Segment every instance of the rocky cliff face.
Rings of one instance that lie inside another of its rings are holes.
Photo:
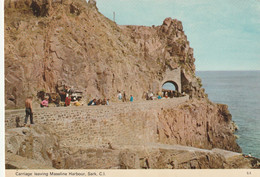
[[[5,136],[6,144],[5,142],[6,162],[6,168],[15,168],[19,166],[21,168],[27,168],[34,167],[41,168],[58,167],[59,161],[61,156],[60,155],[59,138],[52,129],[45,126],[37,126],[32,129],[28,128],[22,128],[10,129],[6,132]]]
[[[22,107],[24,100],[27,95],[31,95],[36,96],[37,92],[42,90],[48,92],[56,92],[56,87],[64,84],[69,86],[73,86],[75,90],[83,91],[85,99],[100,98],[105,97],[114,99],[118,90],[125,90],[129,95],[133,94],[136,100],[141,99],[143,92],[150,90],[157,92],[167,70],[172,70],[177,68],[181,68],[182,78],[182,91],[194,97],[204,97],[203,89],[201,89],[198,80],[195,76],[195,71],[193,51],[188,42],[183,30],[182,23],[176,19],[167,18],[161,26],[151,27],[127,26],[119,26],[99,13],[93,0],[88,3],[84,0],[73,1],[69,0],[58,1],[50,0],[17,0],[15,1],[5,0],[5,80],[6,108],[13,108]]]
[[[226,105],[218,104],[217,105],[210,103],[202,101],[193,100],[175,108],[163,110],[163,111],[159,116],[159,127],[158,129],[160,141],[165,144],[177,144],[207,149],[217,148],[229,150],[230,151],[241,152],[240,147],[236,143],[236,138],[233,133],[235,132],[236,127],[231,119],[232,117],[228,110]]]
[[[55,132],[37,127],[30,129],[24,128],[17,130],[8,130],[6,137],[7,168],[38,168],[37,163],[42,162],[46,167],[63,168],[178,168],[251,168],[250,162],[237,153],[226,156],[224,151],[219,152],[211,150],[190,149],[182,150],[186,146],[208,149],[217,148],[238,152],[242,151],[235,141],[233,133],[235,128],[226,106],[211,103],[201,87],[200,79],[195,76],[195,69],[193,53],[183,29],[182,23],[176,19],[166,18],[161,26],[146,27],[142,26],[119,26],[99,13],[94,0],[87,2],[83,0],[5,0],[5,98],[6,108],[16,108],[23,107],[25,98],[30,95],[36,96],[38,91],[56,92],[56,88],[62,85],[73,86],[75,90],[83,91],[85,100],[104,97],[111,98],[114,102],[118,90],[124,90],[129,94],[134,95],[135,100],[140,100],[144,92],[150,90],[154,92],[159,91],[163,81],[167,78],[169,72],[178,69],[180,73],[181,91],[188,94],[192,100],[180,106],[162,110],[155,115],[158,120],[158,142],[163,143],[162,147],[149,147],[133,150],[134,147],[115,148],[111,147],[94,147],[94,149],[75,147],[59,147],[59,139]],[[30,159],[28,167],[17,164],[19,160],[25,160],[26,157]],[[177,144],[184,146],[180,148],[168,146]],[[99,166],[102,159],[103,166]],[[81,159],[83,153],[85,158]]]
[[[56,132],[42,125],[37,125],[30,128],[22,128],[10,129],[6,131],[6,169],[50,169],[54,168],[59,169],[138,169],[200,169],[213,168],[217,169],[244,168],[259,168],[259,159],[245,158],[240,154],[219,149],[208,150],[178,145],[152,144],[141,146],[120,146],[108,144],[106,147],[81,147],[74,144],[63,148],[59,143],[60,139],[55,133]]]

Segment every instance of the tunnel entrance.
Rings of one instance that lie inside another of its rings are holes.
[[[172,82],[165,82],[162,87],[162,89],[176,91],[174,90],[178,90],[176,88],[177,84],[173,84]],[[176,86],[175,87],[175,85],[176,85]]]
[[[167,81],[162,84],[162,89],[175,91],[179,91],[179,89],[177,83],[173,81]]]
[[[162,88],[162,96],[167,98],[170,97],[168,98],[178,97],[179,89],[177,83],[173,81],[167,81],[163,83]]]

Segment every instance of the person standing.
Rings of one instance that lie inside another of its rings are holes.
[[[107,101],[105,97],[101,102],[101,105],[106,105]]]
[[[133,96],[131,94],[130,98],[130,102],[133,102]]]
[[[153,100],[153,93],[151,91],[149,95],[149,100]]]
[[[70,105],[71,98],[70,93],[70,88],[67,86],[65,86],[65,91],[66,95],[65,102],[65,106],[64,104],[65,107]]]
[[[124,90],[123,93],[123,100],[121,101],[126,102],[126,94]]]
[[[158,93],[158,97],[159,95],[162,99],[163,95],[163,94],[160,90]]]
[[[146,94],[146,100],[149,100],[149,95],[147,91]]]
[[[26,126],[29,115],[30,117],[30,124],[34,124],[33,120],[33,116],[32,101],[32,96],[29,97],[28,96],[25,102],[25,110],[26,114],[24,124],[24,126]]]
[[[165,98],[168,98],[168,92],[166,90],[165,94]]]
[[[66,96],[65,105],[66,106],[70,106],[71,98],[70,94],[67,98]]]
[[[121,100],[122,100],[122,95],[120,91],[119,91],[118,95],[118,99]]]

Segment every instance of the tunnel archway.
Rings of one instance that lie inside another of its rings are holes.
[[[167,81],[162,84],[162,89],[166,90],[179,91],[179,88],[176,82],[172,81]]]
[[[177,83],[173,81],[169,80],[164,82],[163,81],[162,87],[160,88],[162,88],[161,92],[163,97],[167,98],[170,97],[168,98],[178,97],[179,88]]]

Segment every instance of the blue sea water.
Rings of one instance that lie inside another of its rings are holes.
[[[239,129],[236,133],[238,136],[237,142],[242,149],[243,153],[247,154],[251,153],[253,157],[254,156],[260,158],[260,71],[199,71],[195,74],[202,79],[203,87],[208,95],[209,99],[214,102],[219,103],[227,104],[229,107],[229,111],[231,112],[233,121],[238,125]]]

